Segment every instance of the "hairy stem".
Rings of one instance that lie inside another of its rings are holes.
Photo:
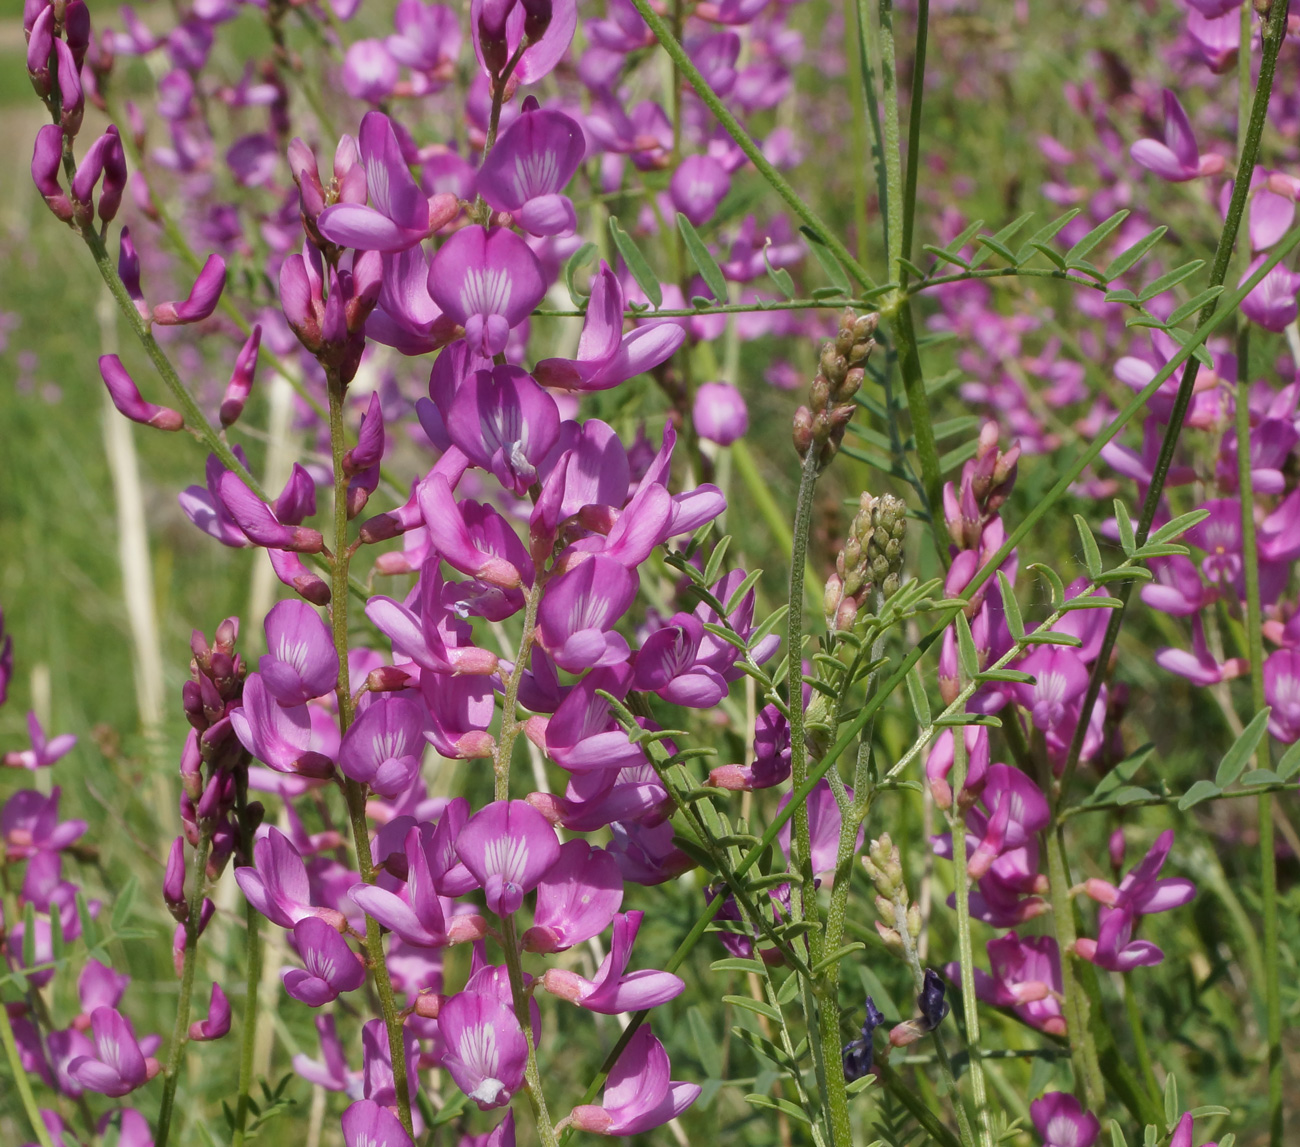
[[[548,1112],[538,1066],[532,1031],[530,1000],[524,985],[520,945],[513,916],[502,919],[502,942],[516,1016],[524,1032],[528,1051],[525,1071],[526,1089],[536,1122],[538,1137],[543,1147],[557,1147],[557,1137]]]
[[[193,862],[193,880],[189,894],[185,927],[186,936],[177,1009],[164,1077],[163,1092],[159,1110],[155,1147],[166,1147],[169,1136],[181,1061],[188,1040],[192,992],[202,911],[207,878],[206,870],[215,824],[205,819],[200,826],[200,836]]]
[[[904,191],[901,247],[902,257],[910,259],[913,246],[914,221],[920,157],[920,140],[924,87],[924,78],[928,40],[929,0],[917,0],[917,28],[909,95],[909,111],[907,167]]]
[[[347,503],[348,478],[342,465],[346,449],[343,410],[346,386],[332,368],[327,373],[334,486],[333,531],[334,554],[331,617],[333,643],[339,659],[339,678],[336,692],[341,734],[346,734],[354,715],[348,666],[348,593],[349,557]],[[379,922],[366,914],[365,949],[387,1031],[399,1117],[408,1134],[413,1134],[402,1020],[395,1003]],[[376,878],[370,847],[365,786],[347,777],[343,783],[358,867],[364,882],[373,884]]]

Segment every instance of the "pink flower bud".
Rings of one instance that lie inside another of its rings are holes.
[[[114,405],[118,411],[130,420],[162,430],[177,431],[185,425],[182,415],[177,411],[145,402],[117,355],[104,355],[99,360],[101,375]]]
[[[46,124],[37,132],[31,168],[32,177],[35,185],[56,217],[67,223],[73,218],[73,209],[70,201],[60,185],[58,178],[62,159],[63,133],[58,125]]]
[[[206,261],[187,297],[182,303],[164,302],[154,307],[152,314],[153,321],[160,325],[180,325],[202,321],[212,314],[224,289],[226,278],[225,261],[214,253]]]
[[[220,409],[220,420],[223,427],[228,427],[238,420],[251,393],[259,354],[262,327],[257,324],[238,355]]]

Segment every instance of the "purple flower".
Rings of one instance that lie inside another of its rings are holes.
[[[836,869],[842,818],[828,781],[821,779],[815,786],[807,799],[812,867],[814,874],[831,873]],[[791,823],[788,819],[779,831],[778,841],[787,859],[790,855]],[[778,813],[790,803],[791,794],[786,793],[778,804]],[[861,847],[864,831],[861,827],[858,832],[857,849]],[[848,794],[852,797],[852,789],[847,789]]]
[[[760,710],[756,718],[753,745],[753,761],[751,765],[725,765],[711,770],[707,784],[733,790],[753,790],[773,787],[787,779],[791,772],[791,744],[789,722],[773,703]]]
[[[97,960],[91,958],[77,980],[78,994],[82,1014],[87,1017],[99,1007],[116,1008],[130,982],[130,976],[117,973]]]
[[[465,327],[465,337],[470,348],[490,357],[504,351],[511,329],[523,322],[545,295],[546,284],[539,261],[527,243],[512,232],[499,228],[488,230],[474,224],[457,232],[441,247],[431,262],[428,279],[429,295],[442,312]]]
[[[414,247],[435,230],[450,222],[459,209],[452,197],[439,195],[430,200],[423,193],[410,172],[389,118],[380,112],[369,112],[362,120],[359,141],[372,207],[359,202],[339,202],[322,210],[317,223],[321,235],[338,245],[364,251],[399,252]]]
[[[1196,886],[1192,881],[1184,878],[1157,879],[1172,847],[1174,835],[1171,829],[1160,834],[1142,861],[1127,874],[1117,887],[1099,878],[1089,878],[1084,885],[1084,891],[1093,899],[1109,908],[1128,908],[1138,914],[1150,914],[1174,909],[1189,903],[1196,895]]]
[[[33,789],[19,790],[12,795],[0,810],[0,840],[3,844],[6,856],[12,861],[30,859],[41,852],[58,852],[71,845],[87,830],[86,822],[79,820],[59,822],[58,811],[61,788],[55,785],[48,797]]]
[[[348,895],[364,910],[406,943],[419,948],[443,948],[453,943],[481,938],[485,931],[483,919],[476,915],[456,915],[449,918],[437,891],[434,874],[418,827],[411,827],[405,836],[403,851],[407,869],[405,897],[376,885],[358,884],[353,886]]]
[[[728,446],[745,434],[749,424],[747,407],[738,389],[730,384],[723,382],[704,383],[697,392],[693,408],[693,423],[699,436],[722,446]]]
[[[523,497],[538,480],[538,467],[556,443],[560,430],[560,415],[554,399],[541,388],[527,372],[517,367],[501,365],[475,372],[458,390],[446,416],[446,429],[451,441],[463,451],[471,464],[491,472],[504,487]]]
[[[1271,708],[1269,723],[1269,731],[1282,742],[1291,743],[1300,738],[1300,649],[1280,649],[1271,653],[1264,662],[1263,673],[1266,699]]]
[[[341,1118],[345,1147],[413,1147],[413,1143],[398,1118],[391,1110],[369,1099],[364,1099],[356,1102],[346,1109]]]
[[[694,1102],[701,1090],[698,1085],[669,1080],[670,1062],[662,1045],[652,1034],[648,1024],[643,1023],[634,1034],[608,1075],[600,1105],[581,1105],[575,1108],[569,1117],[573,1126],[581,1130],[612,1136],[636,1135],[659,1126],[678,1116]]]
[[[492,995],[473,991],[462,991],[443,1004],[438,1016],[439,1031],[446,1042],[443,1064],[459,1088],[483,1110],[503,1106],[523,1084],[527,1045],[523,1031],[513,1012]]]
[[[347,924],[343,914],[334,909],[313,906],[306,868],[299,852],[284,834],[272,827],[254,843],[254,866],[235,868],[235,878],[248,901],[271,922],[290,930],[301,920],[308,917],[318,917],[339,931]]]
[[[311,1060],[301,1053],[294,1056],[292,1062],[293,1070],[306,1080],[327,1090],[359,1095],[359,1088],[361,1073],[348,1068],[342,1045],[336,1033],[334,1016],[317,1014],[313,1019],[318,1032],[323,1062]]]
[[[1166,647],[1155,651],[1153,659],[1157,665],[1169,672],[1174,673],[1202,686],[1212,685],[1240,676],[1249,670],[1248,660],[1241,658],[1230,658],[1220,663],[1207,648],[1201,616],[1192,616],[1192,651]]]
[[[865,1015],[860,1038],[851,1042],[843,1048],[843,1068],[846,1081],[853,1082],[866,1076],[873,1071],[873,1044],[874,1030],[884,1023],[884,1017],[874,1003],[872,997],[868,995],[865,1002]]]
[[[566,969],[549,968],[542,979],[542,986],[549,992],[596,1013],[613,1015],[656,1007],[680,995],[685,986],[684,981],[672,973],[647,969],[630,973],[626,972],[633,945],[644,915],[640,910],[615,916],[611,947],[593,981]]]
[[[376,39],[363,39],[355,42],[348,48],[344,60],[342,74],[342,83],[344,90],[351,98],[377,104],[388,98],[393,92],[400,78],[399,66],[386,48],[384,41]]]
[[[1086,691],[1089,675],[1086,665],[1074,650],[1052,646],[1038,648],[1017,663],[1016,668],[1035,677],[1035,684],[1014,686],[1016,698],[1030,713],[1035,729],[1048,730],[1060,724],[1071,713],[1071,704]]]
[[[1153,966],[1163,961],[1163,951],[1152,942],[1132,939],[1133,929],[1139,917],[1135,907],[1129,905],[1111,909],[1103,908],[1100,913],[1100,925],[1097,939],[1082,937],[1076,940],[1075,951],[1078,956],[1110,971],[1127,972],[1141,966]]]
[[[332,692],[338,683],[339,661],[329,632],[317,612],[304,602],[286,600],[275,605],[268,613],[264,625],[269,654],[260,657],[258,670],[266,689],[281,706],[292,707]]]
[[[720,162],[711,155],[691,155],[682,161],[671,179],[669,190],[674,208],[683,214],[696,227],[702,226],[712,217],[730,189],[730,176]]]
[[[95,1056],[78,1056],[68,1064],[68,1074],[86,1089],[115,1098],[119,1098],[137,1089],[159,1072],[160,1066],[156,1059],[143,1053],[128,1019],[111,1007],[100,1007],[91,1014],[91,1024],[95,1045]]]
[[[512,76],[521,84],[535,83],[553,70],[568,49],[577,28],[577,0],[555,0],[549,5],[532,0],[522,4],[515,0],[471,0],[470,20],[476,57],[488,77],[497,76],[527,37],[530,43],[521,55]],[[539,7],[549,8],[550,16],[543,28],[526,31],[531,9],[536,12]]]
[[[963,738],[967,754],[967,772],[962,791],[958,796],[960,807],[966,807],[974,801],[982,790],[990,760],[990,749],[987,731],[983,726],[964,726]],[[927,780],[938,807],[948,810],[953,805],[953,794],[948,779],[954,763],[954,732],[946,730],[937,737],[927,758],[925,769]]]
[[[456,838],[455,851],[483,888],[488,908],[499,916],[508,916],[518,909],[525,894],[533,889],[559,857],[559,846],[553,827],[527,801],[495,801],[471,817]]]
[[[495,714],[495,696],[492,682],[484,676],[449,676],[430,671],[421,674],[420,685],[432,725],[424,735],[440,754],[451,759],[471,759],[491,756],[495,749],[495,739],[487,732]]]
[[[622,699],[630,687],[630,673],[624,665],[614,665],[588,674],[569,692],[550,719],[534,718],[527,724],[527,734],[562,768],[575,773],[611,770],[646,763],[642,749],[629,741],[627,733],[612,717],[608,702],[595,694],[598,689]]]
[[[1134,161],[1167,181],[1179,182],[1216,174],[1224,170],[1225,162],[1221,156],[1211,154],[1201,155],[1189,119],[1173,91],[1166,89],[1163,94],[1165,119],[1164,142],[1148,139],[1139,140],[1131,146],[1130,153]]]
[[[271,508],[259,499],[239,476],[231,471],[225,471],[218,481],[218,491],[220,500],[226,511],[250,541],[257,546],[299,553],[320,553],[324,548],[324,539],[319,531],[306,527],[281,523]]]
[[[426,720],[423,710],[414,700],[395,694],[377,694],[343,735],[339,753],[339,768],[351,779],[368,786],[378,795],[393,798],[401,794],[418,775],[424,742],[423,736]]]
[[[585,156],[586,146],[583,130],[573,119],[556,110],[540,110],[535,100],[529,96],[522,113],[499,138],[477,174],[477,190],[493,209],[512,213],[519,226],[534,236],[570,234],[577,226],[573,203],[562,193]]]
[[[30,747],[26,750],[16,750],[4,754],[1,763],[6,766],[24,768],[30,770],[51,766],[68,754],[76,746],[77,738],[74,734],[61,734],[47,741],[44,731],[34,711],[28,711],[27,718]],[[7,657],[11,666],[12,651],[11,638],[6,638],[0,644],[0,663]],[[3,702],[9,671],[4,664],[0,664],[0,703]],[[0,624],[4,620],[0,614]]]
[[[450,77],[450,72],[460,52],[462,35],[458,12],[444,5],[426,3],[422,0],[400,0],[394,15],[395,35],[388,36],[386,44],[390,55],[399,63],[415,71],[422,72],[441,83]]]
[[[615,861],[608,851],[591,847],[585,840],[575,839],[560,846],[559,857],[538,884],[533,926],[521,938],[526,951],[549,953],[564,950],[600,934],[614,918],[622,901],[623,892],[622,879]]]
[[[132,421],[166,431],[175,431],[184,428],[183,416],[175,410],[146,402],[117,355],[104,355],[98,360],[101,376],[116,410]]]
[[[1259,284],[1251,290],[1241,304],[1242,313],[1249,319],[1267,330],[1280,333],[1297,318],[1297,292],[1300,288],[1300,275],[1279,264],[1268,271]],[[1266,256],[1261,254],[1255,258],[1241,278],[1239,285],[1244,284],[1265,260]]]
[[[178,325],[194,323],[207,319],[213,313],[224,289],[226,278],[226,262],[219,256],[214,254],[209,256],[199,273],[186,299],[182,302],[165,302],[157,304],[152,311],[152,321],[158,325]]]
[[[1021,1019],[1032,1026],[1053,1035],[1064,1035],[1067,1030],[1061,1003],[1061,969],[1057,941],[1050,936],[1020,937],[1013,931],[987,944],[992,975],[975,968],[975,985],[978,998],[995,1006],[1012,1008]],[[945,971],[954,983],[960,982],[960,964],[948,964]]]
[[[667,624],[649,636],[636,656],[632,688],[654,692],[671,703],[693,708],[713,708],[728,692],[727,682],[717,670],[700,662],[700,647],[705,632],[702,622],[694,615],[678,613]]]
[[[326,778],[333,775],[334,765],[330,758],[312,749],[314,737],[310,710],[305,704],[286,708],[271,697],[259,674],[250,674],[245,682],[241,706],[230,712],[229,719],[239,741],[255,758],[278,772],[293,773],[316,778]]]
[[[293,998],[312,1007],[319,1007],[337,998],[340,993],[357,990],[365,980],[365,967],[337,930],[318,917],[308,916],[298,921],[293,928],[294,945],[304,964],[304,969],[290,968],[282,971],[282,978],[286,992]]]
[[[535,368],[535,377],[545,386],[582,391],[609,389],[666,361],[685,341],[685,330],[670,321],[639,326],[627,335],[623,335],[624,295],[620,281],[603,260],[593,280],[576,359],[543,359]]]
[[[986,781],[979,798],[983,808],[971,808],[967,814],[967,824],[979,838],[973,849],[968,845],[968,873],[974,879],[982,878],[1002,854],[1024,847],[1048,824],[1049,811],[1046,799],[1035,782],[1021,770],[1004,764],[995,764],[988,768]]]
[[[452,567],[500,589],[514,590],[533,577],[532,564],[520,547],[507,547],[505,537],[513,531],[483,528],[486,522],[500,516],[493,509],[468,501],[457,504],[445,476],[432,472],[417,490],[418,503],[431,542],[439,555]],[[494,552],[495,544],[507,550],[507,556]],[[470,522],[479,527],[471,533]]]
[[[1030,1104],[1031,1118],[1044,1143],[1044,1147],[1092,1147],[1100,1133],[1099,1119],[1091,1113],[1083,1111],[1079,1102],[1073,1095],[1061,1092],[1050,1092]]]
[[[586,669],[612,665],[626,660],[630,652],[626,640],[612,629],[631,606],[639,585],[637,576],[617,561],[603,555],[595,555],[557,578],[547,586],[538,612],[539,642],[562,668],[577,673]]]
[[[210,994],[208,1019],[193,1022],[189,1029],[189,1038],[194,1041],[213,1041],[224,1037],[230,1032],[232,1014],[229,1002],[224,992],[218,984],[213,982]],[[337,937],[338,933],[319,921],[312,921]]]

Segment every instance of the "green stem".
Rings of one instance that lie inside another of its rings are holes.
[[[972,1093],[979,1122],[979,1136],[982,1147],[993,1147],[993,1132],[983,1067],[980,1057],[980,1023],[974,977],[974,965],[969,898],[971,882],[967,866],[966,832],[964,818],[955,803],[948,816],[952,840],[961,987]],[[963,791],[966,780],[968,762],[963,728],[954,728],[952,732],[954,753],[952,773],[952,792],[957,795]]]
[[[3,1044],[14,1084],[40,1147],[56,1147],[41,1115],[26,1072],[23,1067],[19,1051],[6,1005],[0,999],[0,1040]]]
[[[928,34],[929,0],[918,0],[916,37],[910,87],[907,168],[904,192],[901,248],[903,257],[910,259],[912,253],[916,198],[920,160],[920,140]]]
[[[343,412],[346,387],[335,370],[327,369],[327,378],[334,485],[334,558],[331,615],[332,639],[341,666],[336,690],[341,734],[346,734],[354,716],[348,665],[348,584],[350,551],[348,541],[347,495],[348,481],[343,465],[346,448]],[[402,1019],[397,1009],[386,963],[382,934],[378,921],[366,913],[365,947],[388,1037],[399,1118],[409,1135],[413,1133]],[[366,809],[366,787],[349,777],[343,783],[358,868],[365,883],[375,883]]]
[[[648,0],[632,0],[633,4],[680,71],[691,84],[701,99],[745,154],[788,206],[864,287],[871,288],[873,284],[868,272],[853,256],[845,245],[794,190],[785,178],[767,159],[748,133],[713,90],[661,16],[652,8]]]
[[[1140,1005],[1133,990],[1133,972],[1124,975],[1124,993],[1125,1007],[1141,1077],[1151,1099],[1158,1106],[1162,1104],[1162,1092],[1155,1075],[1145,1035]]]
[[[1061,832],[1048,828],[1046,835],[1050,891],[1056,940],[1058,945],[1067,1032],[1076,1083],[1084,1088],[1086,1107],[1099,1111],[1105,1104],[1105,1087],[1095,1046],[1089,1029],[1089,1004],[1076,975],[1073,963],[1076,936],[1073,906]]]
[[[250,902],[245,901],[245,974],[246,988],[242,1019],[240,1065],[232,1147],[244,1147],[247,1119],[250,1106],[256,1039],[259,1017],[259,994],[262,971],[262,949],[260,933],[261,915]],[[253,827],[247,811],[247,771],[238,783],[237,804],[243,858],[251,862],[254,838]]]
[[[944,569],[950,564],[947,527],[942,513],[943,477],[932,422],[930,407],[917,346],[910,301],[904,296],[893,313],[891,328],[898,356],[925,496],[925,511],[930,521],[932,536]]]
[[[1267,115],[1278,53],[1285,34],[1290,0],[1275,0],[1262,30],[1263,51],[1258,82],[1252,101],[1249,119],[1239,152],[1238,166],[1225,223],[1217,245],[1210,278],[1210,288],[1224,285],[1244,213]],[[1188,357],[1153,471],[1151,484],[1141,510],[1136,537],[1138,547],[1145,544],[1159,504],[1201,364],[1196,359]],[[1093,711],[1126,611],[1133,583],[1125,580],[1115,593],[1122,604],[1111,611],[1103,642],[1093,668],[1080,713],[1087,715]],[[1078,722],[1053,804],[1053,814],[1065,796],[1076,769],[1089,722],[1085,717]],[[1198,318],[1198,327],[1213,319],[1222,297],[1205,303]],[[1237,291],[1234,302],[1217,312],[1220,320],[1235,311],[1244,295]]]
[[[188,901],[185,929],[186,935],[177,1008],[167,1062],[164,1072],[164,1083],[158,1118],[155,1147],[165,1147],[168,1142],[181,1061],[189,1036],[191,999],[207,875],[206,871],[214,826],[211,821],[203,821],[200,826],[200,836],[193,862],[193,878]]]
[[[529,657],[535,635],[537,612],[543,587],[543,580],[539,571],[534,584],[525,594],[525,611],[522,632],[513,670],[506,683],[500,734],[493,758],[494,788],[494,800],[500,801],[509,800],[510,767],[514,744],[522,724],[517,717],[517,698],[522,678],[529,663]]]
[[[543,1147],[557,1147],[557,1138],[547,1108],[532,1033],[530,999],[524,985],[520,945],[513,916],[502,919],[502,942],[516,1016],[524,1032],[528,1051],[525,1071],[526,1089],[534,1115],[539,1139]]]
[[[1271,1145],[1280,1147],[1283,1132],[1282,1015],[1280,988],[1278,907],[1272,793],[1261,793],[1257,799],[1265,993],[1267,1015],[1269,1124]],[[1265,706],[1261,599],[1250,452],[1251,434],[1248,388],[1249,368],[1249,328],[1243,322],[1238,341],[1238,380],[1236,398],[1237,455],[1244,576],[1246,593],[1246,635],[1249,649],[1252,713],[1259,713]],[[1256,751],[1255,768],[1269,768],[1271,763],[1270,740],[1266,734]]]
[[[902,163],[897,91],[897,68],[893,20],[893,0],[879,0],[877,8],[883,101],[884,162],[886,171],[887,200],[883,214],[888,255],[889,278],[903,286],[906,275],[902,269],[904,220]]]

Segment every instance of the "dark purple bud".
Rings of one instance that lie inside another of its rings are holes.
[[[91,34],[91,23],[89,10],[83,0],[71,0],[65,6],[63,15],[64,33],[74,61],[79,70],[83,65],[90,42]]]
[[[54,51],[56,59],[61,102],[60,125],[68,136],[75,136],[80,128],[84,112],[84,94],[80,80],[78,68],[68,44],[60,39],[54,41]]]
[[[316,513],[316,486],[308,471],[296,462],[283,490],[272,506],[272,510],[279,522],[288,525],[300,525],[305,518],[312,516]]]
[[[343,344],[348,334],[346,319],[345,295],[341,277],[335,270],[331,269],[329,295],[325,302],[324,313],[321,325],[321,337],[327,343]]]
[[[106,133],[112,135],[113,141],[106,151],[104,158],[104,179],[98,206],[99,217],[105,223],[111,222],[117,212],[128,181],[128,172],[123,145],[116,127],[111,124]]]
[[[231,1026],[231,1007],[225,994],[215,981],[211,990],[208,1019],[201,1021],[196,1021],[191,1024],[188,1037],[193,1041],[210,1041],[222,1038],[229,1033]]]
[[[508,63],[509,49],[506,37],[506,21],[518,0],[485,0],[480,14],[477,32],[482,49],[484,62],[490,73],[495,76],[500,75]]]
[[[377,487],[380,477],[380,465],[376,464],[361,471],[350,480],[347,493],[347,516],[349,520],[355,518],[365,507],[370,496]]]
[[[177,431],[184,426],[183,416],[175,410],[145,402],[117,355],[104,355],[99,360],[101,375],[115,407],[130,420],[162,430]]]
[[[51,93],[50,56],[53,50],[54,8],[50,5],[42,9],[29,30],[29,37],[27,47],[27,69],[33,86],[39,96],[44,99]]]
[[[224,259],[213,253],[207,259],[187,297],[182,303],[164,302],[153,308],[152,317],[154,322],[160,325],[180,325],[202,321],[210,316],[218,303],[226,282],[226,268]]]
[[[948,1013],[949,1007],[945,999],[945,984],[943,978],[934,969],[926,969],[922,990],[917,999],[918,1008],[929,1030],[937,1028]]]
[[[873,1031],[885,1021],[871,997],[866,996],[866,1015],[862,1028],[861,1038],[846,1045],[843,1050],[843,1063],[846,1082],[852,1082],[862,1078],[873,1070]]]
[[[346,453],[343,460],[343,469],[345,474],[352,476],[379,463],[383,455],[385,436],[381,402],[377,393],[372,393],[368,407],[361,421],[357,445]]]
[[[65,223],[73,219],[72,204],[60,185],[58,177],[62,158],[63,132],[57,124],[46,124],[36,134],[31,170],[34,183],[55,215]]]
[[[525,37],[532,42],[538,40],[544,35],[550,24],[552,16],[552,0],[520,0],[526,13],[524,27]]]
[[[259,354],[262,328],[260,324],[255,326],[238,355],[220,409],[220,420],[223,427],[228,427],[238,420],[251,393]]]
[[[289,255],[282,264],[279,279],[279,291],[282,308],[288,323],[308,350],[313,351],[319,349],[321,342],[321,333],[311,281],[308,275],[306,262],[301,255]]]
[[[219,623],[214,633],[214,650],[228,655],[233,653],[235,644],[238,638],[239,628],[239,617],[228,617]]]
[[[128,228],[124,226],[121,231],[119,242],[118,273],[129,295],[135,303],[142,316],[147,316],[148,310],[143,298],[140,281],[140,261]]]
[[[185,873],[184,838],[178,836],[174,841],[169,853],[164,876],[163,895],[169,910],[177,920],[183,920],[188,912],[185,896]]]
[[[348,332],[354,334],[361,333],[364,329],[366,321],[378,301],[383,282],[383,256],[378,250],[358,253],[353,262],[351,293],[346,310]]]
[[[86,222],[90,221],[95,186],[103,174],[107,153],[115,147],[121,147],[116,128],[110,126],[87,150],[76,170],[71,184],[72,198],[84,209],[77,214],[83,215]]]

